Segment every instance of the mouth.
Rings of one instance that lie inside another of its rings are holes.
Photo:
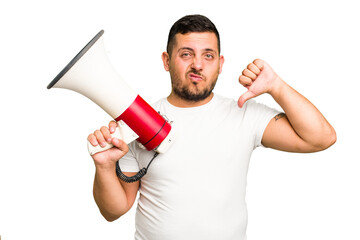
[[[203,77],[200,75],[193,73],[189,73],[189,75],[188,75],[191,81],[195,82],[199,82],[203,80]]]

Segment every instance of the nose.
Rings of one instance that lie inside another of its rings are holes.
[[[199,56],[194,56],[193,59],[192,68],[198,71],[204,70],[203,69],[203,59]]]

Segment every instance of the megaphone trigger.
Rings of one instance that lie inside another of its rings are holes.
[[[127,124],[120,120],[118,123],[118,126],[113,134],[111,134],[113,138],[114,137],[122,140],[127,144],[128,144],[135,140],[139,137]],[[92,155],[96,154],[96,153],[105,151],[115,146],[111,145],[113,144],[106,143],[106,147],[101,147],[100,145],[94,146],[88,141],[87,142],[87,146],[89,154]]]

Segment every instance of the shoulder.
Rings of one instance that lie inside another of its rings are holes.
[[[239,107],[236,100],[231,98],[225,97],[221,95],[215,93],[214,98],[214,102],[213,107],[217,109],[222,109],[228,111],[234,112],[240,114],[247,114],[250,112],[256,111],[258,109],[266,108],[266,105],[261,104],[256,102],[255,100],[251,99],[246,102],[242,108]]]
[[[253,99],[248,100],[243,106],[242,108],[239,107],[236,100],[216,94],[214,97],[215,102],[214,106],[216,109],[220,109],[229,113],[231,113],[244,120],[249,120],[251,123],[254,119],[263,118],[268,118],[268,116],[274,116],[279,113],[279,111],[266,105],[262,103],[260,103]]]
[[[247,101],[242,108],[248,113],[251,114],[267,114],[267,113],[271,115],[277,113],[279,113],[279,111],[266,105],[262,103],[256,102],[255,100],[251,99]]]
[[[158,112],[164,112],[168,107],[168,105],[166,97],[162,97],[164,98],[161,98],[154,102],[150,104],[153,108],[154,109]]]
[[[217,94],[214,94],[214,96],[212,100],[213,104],[213,108],[214,107],[222,109],[226,108],[229,109],[235,109],[239,110],[240,109],[237,104],[237,103],[234,99]]]
[[[155,109],[162,105],[166,102],[166,98],[164,97],[162,98],[161,98],[156,101],[151,103],[150,105]]]
[[[239,110],[243,110],[259,108],[266,108],[267,106],[261,103],[256,102],[254,99],[251,99],[246,102],[242,108],[239,107],[236,100],[232,98],[226,97],[223,96],[218,94],[214,94],[214,98],[213,99],[214,103],[218,106],[220,105],[223,107],[228,107]]]

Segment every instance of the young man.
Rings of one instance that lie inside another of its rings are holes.
[[[109,127],[104,127],[89,135],[88,139],[94,146],[99,144],[103,146],[106,142],[112,143],[115,147],[104,152],[98,153],[93,156],[96,168],[94,184],[94,198],[103,216],[109,221],[113,221],[128,211],[134,203],[138,190],[140,194],[136,215],[136,228],[135,239],[217,239],[246,239],[247,211],[245,201],[246,178],[250,156],[253,150],[261,145],[275,149],[294,152],[312,152],[324,150],[336,141],[335,131],[318,110],[305,98],[284,82],[265,61],[258,59],[249,64],[240,77],[239,82],[249,90],[239,98],[238,103],[213,93],[213,89],[222,70],[224,58],[220,53],[220,38],[215,26],[209,19],[200,15],[190,15],[178,20],[170,30],[167,49],[162,55],[165,70],[170,72],[172,87],[170,95],[154,104],[155,108],[175,122],[178,135],[172,147],[165,153],[158,156],[153,162],[147,174],[141,179],[141,183],[124,183],[115,174],[115,162],[120,159],[119,164],[126,175],[131,176],[148,164],[154,153],[142,149],[134,142],[127,146],[123,141],[110,137],[116,126],[116,122],[110,122]],[[265,93],[270,94],[285,112],[280,113],[250,99]]]

